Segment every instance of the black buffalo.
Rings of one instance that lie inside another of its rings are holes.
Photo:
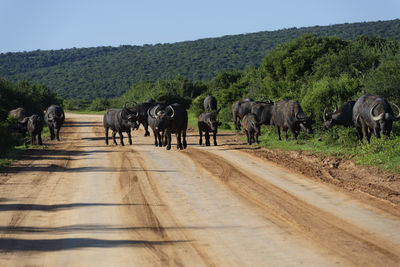
[[[218,128],[221,124],[220,121],[219,123],[215,114],[210,112],[201,113],[198,119],[199,139],[199,144],[202,145],[202,135],[204,131],[205,135],[205,142],[206,146],[210,146],[210,137],[209,132],[213,133],[213,135],[214,145],[217,146],[216,136],[217,134]]]
[[[44,120],[48,127],[49,127],[51,138],[51,140],[57,139],[57,141],[60,141],[59,134],[62,124],[63,124],[65,119],[65,115],[63,110],[61,106],[52,104],[48,109],[47,109],[44,116]],[[55,135],[54,130],[56,130],[56,134]]]
[[[136,105],[132,108],[130,109],[132,113],[137,113],[137,117],[136,119],[138,123],[138,127],[142,124],[145,130],[145,132],[144,136],[149,136],[150,134],[150,132],[148,130],[149,123],[148,118],[148,111],[159,103],[152,99],[148,99],[146,102],[140,103]]]
[[[205,112],[209,112],[216,111],[217,109],[217,100],[214,96],[210,95],[209,95],[204,99],[203,103],[204,109]]]
[[[255,142],[258,144],[259,142],[258,138],[260,134],[260,127],[261,125],[257,118],[256,114],[251,113],[247,113],[243,118],[242,122],[242,126],[247,138],[247,143],[250,145]]]
[[[281,127],[285,133],[286,140],[288,139],[288,135],[287,130],[289,129],[293,134],[296,141],[298,136],[301,129],[309,134],[313,134],[312,124],[316,122],[312,119],[313,115],[307,117],[304,113],[299,103],[295,101],[289,100],[282,100],[274,104],[272,114],[272,118],[271,123],[276,127],[278,134],[280,140],[281,140],[280,129]]]
[[[324,124],[323,122],[324,129],[328,129],[336,125],[341,125],[347,127],[352,127],[354,126],[353,119],[353,108],[355,104],[355,101],[348,101],[343,103],[341,107],[338,110],[337,108],[331,113],[327,113],[325,108],[323,114],[323,118]]]
[[[379,138],[381,133],[389,137],[392,129],[392,125],[394,121],[400,120],[400,110],[398,106],[394,104],[398,111],[399,112],[397,116],[395,116],[391,107],[389,103],[385,99],[378,96],[372,95],[367,94],[360,97],[356,102],[353,108],[353,122],[357,130],[358,136],[361,142],[364,136],[366,137],[368,142],[370,142],[370,138],[372,131],[376,137]]]
[[[27,124],[29,117],[26,116],[26,112],[24,108],[20,107],[19,108],[9,111],[8,115],[17,120],[17,125],[12,127],[15,128],[12,130],[21,133],[23,137],[25,137],[27,129]]]
[[[171,149],[171,134],[175,132],[177,139],[177,149],[183,149],[187,148],[186,135],[188,120],[188,115],[186,109],[180,104],[174,103],[176,104],[168,105],[165,109],[159,108],[155,114],[150,112],[149,111],[149,115],[154,119],[154,126],[156,130],[160,132],[164,132],[166,139],[166,149],[169,150]]]
[[[27,129],[30,136],[30,140],[32,145],[34,145],[38,143],[39,145],[43,145],[41,135],[43,127],[43,122],[42,118],[38,115],[37,116],[36,114],[29,117],[27,125]],[[37,143],[36,140],[36,135],[37,137]]]
[[[157,148],[158,145],[160,147],[167,144],[165,139],[163,143],[164,131],[160,131],[157,126],[158,121],[157,120],[158,117],[162,115],[165,111],[165,109],[167,105],[162,103],[158,103],[157,105],[148,109],[148,124],[152,130],[153,131],[154,139],[154,144]]]
[[[233,120],[235,127],[236,130],[240,130],[240,121],[247,113],[251,113],[251,110],[253,106],[260,103],[273,104],[272,100],[267,99],[266,101],[255,101],[251,98],[245,98],[243,99],[235,102],[232,106],[232,110]]]
[[[131,133],[131,129],[137,129],[138,126],[136,122],[137,113],[129,109],[125,106],[121,109],[109,109],[104,115],[103,119],[103,123],[105,130],[105,142],[108,146],[108,132],[110,128],[112,131],[113,142],[116,146],[117,144],[115,137],[118,131],[120,138],[120,144],[124,147],[123,136],[123,132],[126,132],[128,136],[129,144],[132,145]]]
[[[251,113],[255,114],[258,122],[259,124],[270,125],[271,123],[272,114],[273,106],[275,106],[271,103],[255,103],[257,104],[253,104],[250,113]]]
[[[233,121],[235,126],[236,131],[237,130],[240,130],[240,121],[243,117],[245,115],[250,112],[251,112],[251,108],[254,103],[255,105],[255,101],[251,98],[246,98],[241,100],[240,100],[233,103],[232,108]]]

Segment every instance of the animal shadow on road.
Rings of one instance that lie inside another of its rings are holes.
[[[71,238],[49,239],[28,239],[6,238],[0,238],[0,251],[8,252],[23,251],[54,251],[69,250],[87,248],[101,248],[124,247],[150,247],[174,244],[188,242],[192,242],[189,240],[178,240],[158,241],[136,240],[110,240],[87,238]]]

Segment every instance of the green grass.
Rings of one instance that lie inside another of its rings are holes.
[[[371,138],[371,142],[369,145],[366,141],[362,144],[356,139],[355,129],[341,128],[337,128],[327,131],[317,130],[312,136],[302,132],[300,134],[297,143],[293,138],[290,132],[287,142],[281,132],[282,141],[278,141],[278,136],[275,129],[263,126],[262,129],[262,134],[259,139],[261,146],[272,149],[279,149],[287,151],[299,150],[308,151],[317,155],[333,157],[345,157],[354,158],[357,164],[368,166],[375,166],[382,170],[385,170],[400,173],[400,137],[394,135],[389,138],[385,138],[378,139],[373,136]],[[242,140],[246,140],[244,136]]]
[[[11,163],[21,158],[21,156],[25,150],[30,149],[45,149],[48,147],[44,145],[41,146],[39,145],[22,144],[14,147],[9,151],[5,154],[5,156],[0,158],[0,168],[9,166]],[[48,127],[44,126],[42,133],[42,140],[47,139],[50,137],[50,133]],[[26,138],[29,138],[29,135],[27,133]]]

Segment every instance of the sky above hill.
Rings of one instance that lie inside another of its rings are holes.
[[[263,31],[270,31],[293,27],[322,26],[346,23],[396,19],[400,17],[400,0],[282,0],[278,1],[264,0],[121,0],[0,0],[0,53],[22,51],[59,49],[77,47],[136,45],[179,42],[197,39]]]

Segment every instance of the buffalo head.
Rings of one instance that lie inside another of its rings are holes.
[[[175,118],[175,112],[174,108],[170,105],[169,105],[165,108],[164,108],[159,104],[154,107],[148,110],[148,115],[154,119],[154,123],[155,129],[159,131],[163,131],[167,126],[169,122]]]
[[[381,113],[377,115],[373,115],[375,108],[378,107],[379,103],[376,103],[370,110],[370,116],[372,120],[379,124],[379,127],[382,134],[389,136],[392,129],[392,125],[393,121],[395,121],[400,120],[400,108],[395,104],[392,105],[395,106],[398,111],[398,115],[396,116],[393,114],[389,112],[381,112]]]
[[[295,116],[296,121],[299,125],[302,130],[309,134],[313,134],[312,124],[316,123],[315,122],[313,119],[313,114],[309,117],[303,114],[296,113]]]
[[[125,103],[124,105],[121,112],[121,118],[126,121],[128,122],[129,126],[133,129],[137,129],[139,128],[139,124],[137,122],[138,112],[134,110],[129,109],[125,106],[127,105]]]

